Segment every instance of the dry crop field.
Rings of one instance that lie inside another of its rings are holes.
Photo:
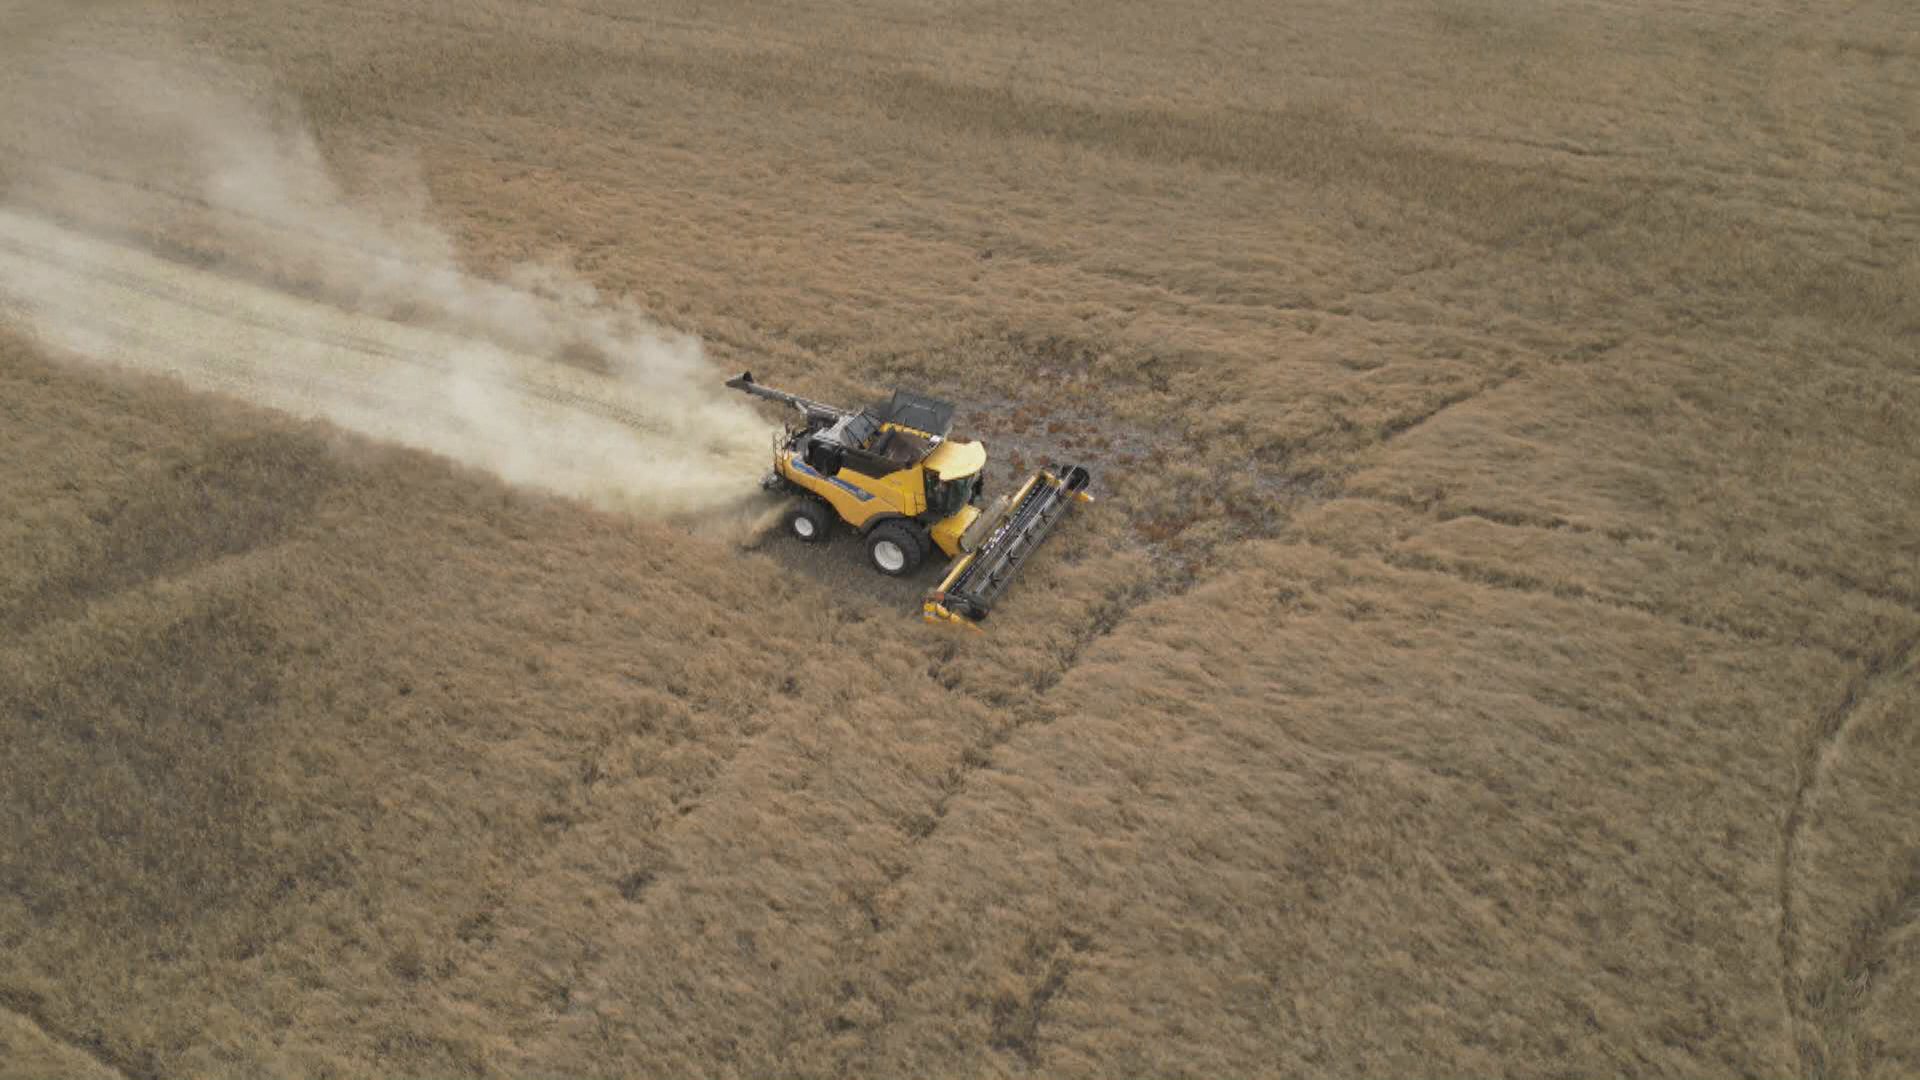
[[[0,2],[0,312],[0,595],[0,1077],[797,1076],[1920,1076],[1920,19],[1905,0],[1814,6],[1767,0],[1222,0],[1150,2],[283,0]],[[1057,534],[979,636],[921,626],[908,591],[875,589],[846,539],[817,556],[751,533],[752,505],[663,503],[655,485],[751,489],[713,455],[617,467],[619,488],[549,488],[451,444],[401,445],[154,372],[101,344],[113,313],[165,343],[218,323],[259,357],[388,356],[404,334],[460,330],[603,379],[659,379],[729,424],[772,416],[698,396],[736,369],[832,401],[906,385],[954,398],[1005,477],[1054,449],[1094,465],[1099,497]],[[59,334],[24,313],[73,292],[12,225],[108,239],[126,300],[76,307]],[[511,295],[645,311],[658,333],[524,325],[491,289],[535,263],[571,269]],[[433,275],[372,271],[393,236],[411,257],[437,243]]]

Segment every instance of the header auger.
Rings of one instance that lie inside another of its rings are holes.
[[[955,560],[924,602],[926,620],[973,626],[983,619],[1023,564],[1075,501],[1089,501],[1090,472],[1079,465],[1042,468],[1011,496],[981,510],[985,448],[977,442],[949,438],[955,407],[948,402],[904,391],[859,411],[843,409],[763,386],[745,371],[725,385],[794,408],[800,413],[779,443],[762,486],[794,496],[782,523],[793,536],[810,544],[827,538],[836,517],[865,539],[870,564],[889,577],[909,575],[937,549]]]

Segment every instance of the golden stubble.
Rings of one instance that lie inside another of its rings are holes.
[[[0,996],[24,1070],[130,1074],[1270,1075],[1630,1073],[1876,1076],[1916,1071],[1914,644],[1919,627],[1913,51],[1898,3],[1811,14],[1746,4],[1074,4],[933,14],[872,7],[232,3],[97,6],[59,26],[89,51],[133,58],[157,27],[231,74],[268,131],[312,136],[249,173],[333,178],[320,200],[439,234],[434,260],[486,284],[543,259],[574,266],[602,309],[623,298],[733,367],[840,402],[902,382],[953,396],[1006,472],[1069,456],[1095,465],[1100,500],[1070,518],[978,637],[927,634],[901,596],[865,586],[854,544],[751,546],[753,501],[686,521],[618,514],[420,454],[134,378],[83,374],[21,336],[0,344],[0,722],[10,756],[0,794]],[[148,122],[82,99],[0,117],[12,205],[78,228],[137,220],[113,241],[408,327],[404,273],[358,290],[302,241],[277,262],[208,192],[195,143],[145,138],[152,170],[89,162],[80,136]],[[23,61],[0,72],[14,101],[65,76]],[[539,346],[592,375],[609,369],[596,349]]]

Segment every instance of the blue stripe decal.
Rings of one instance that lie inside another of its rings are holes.
[[[839,478],[826,476],[804,463],[798,455],[790,459],[790,465],[796,470],[806,475],[832,484],[848,492],[861,501],[868,501],[873,497],[872,493]]]

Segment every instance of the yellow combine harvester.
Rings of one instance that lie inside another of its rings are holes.
[[[1029,555],[1074,502],[1088,500],[1089,471],[1079,466],[1049,467],[1036,472],[1013,494],[984,511],[980,507],[986,451],[978,442],[949,438],[954,409],[950,403],[902,391],[859,412],[841,409],[760,385],[747,371],[725,385],[796,408],[803,419],[789,424],[762,486],[796,496],[782,520],[787,531],[805,543],[825,540],[836,517],[864,537],[870,562],[879,572],[896,577],[912,573],[936,549],[956,559],[922,609],[928,621],[979,623]]]

